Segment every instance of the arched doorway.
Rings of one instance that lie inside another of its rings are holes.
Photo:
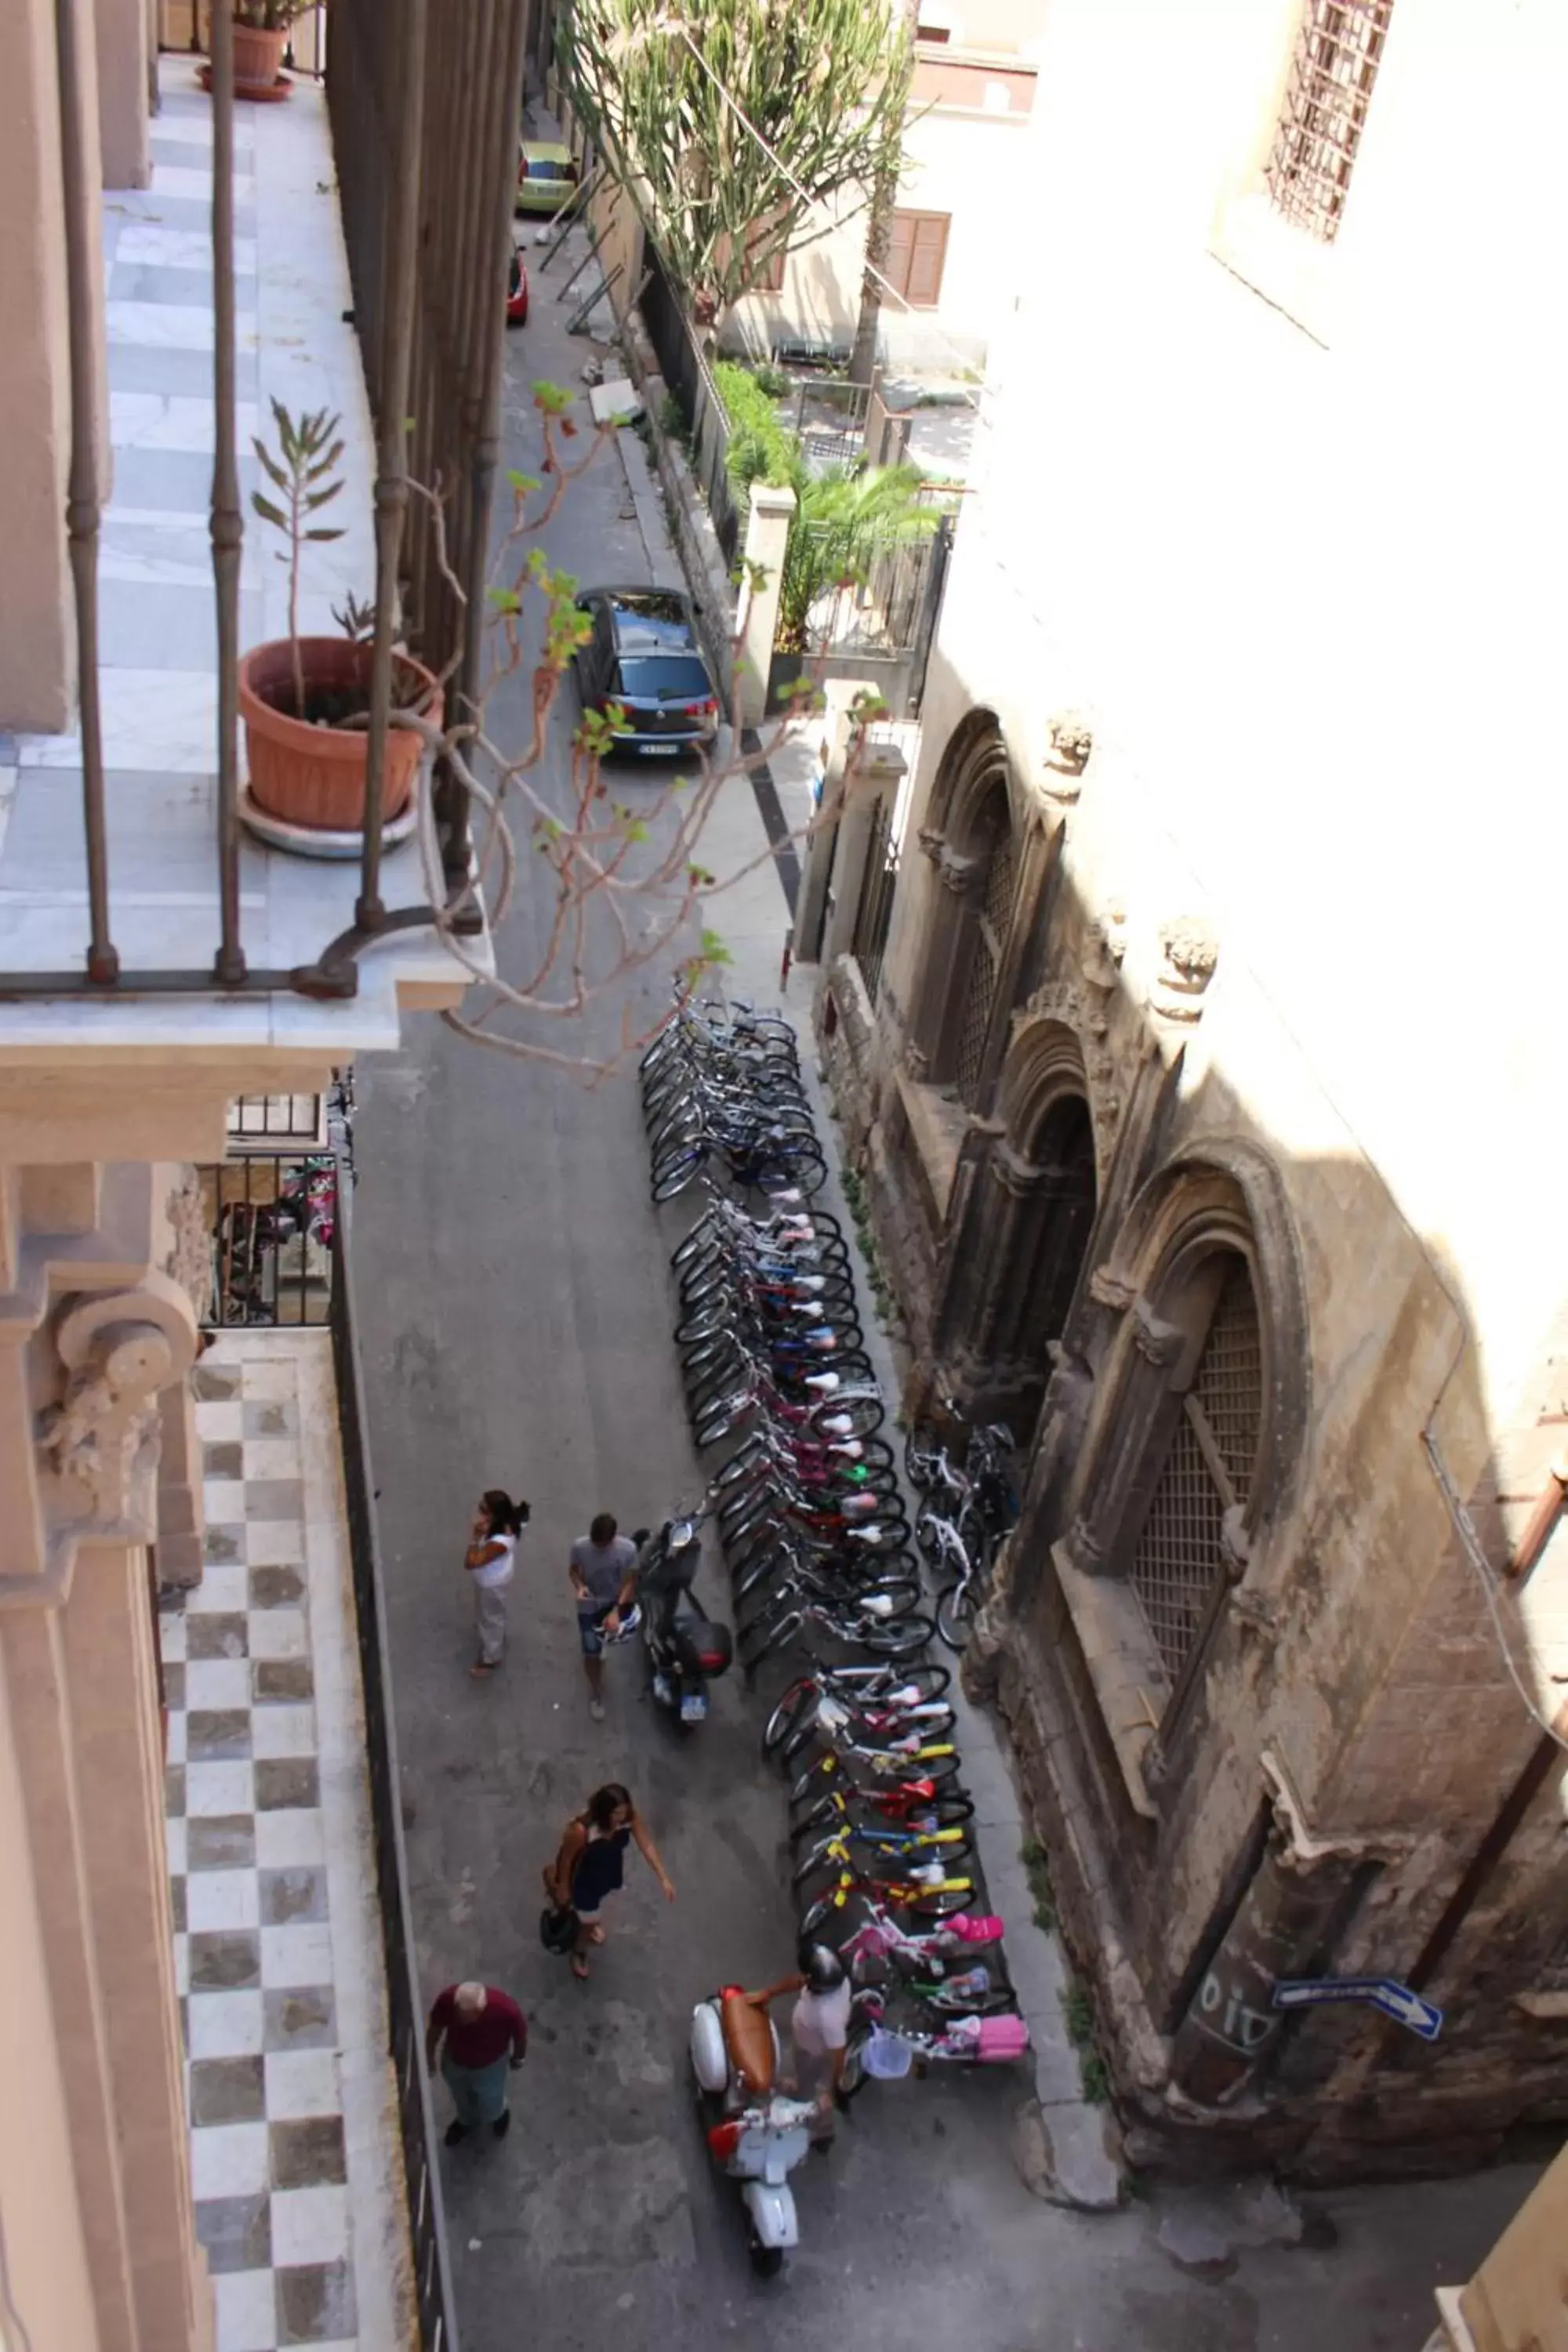
[[[1020,868],[1008,756],[999,724],[991,712],[973,711],[955,730],[938,772],[921,845],[935,868],[936,887],[928,894],[920,975],[916,985],[910,1034],[925,1079],[951,1089],[966,1109],[983,1109],[1000,1055],[999,998],[1005,978],[1016,909]]]
[[[955,1392],[973,1412],[1006,1419],[1022,1444],[1032,1431],[1051,1371],[1053,1346],[1066,1328],[1089,1245],[1100,1202],[1094,1133],[1082,1055],[1075,1033],[1058,1022],[1035,1021],[1017,1038],[1002,1076],[997,1102],[1005,1132],[977,1139],[975,1172],[948,1251],[942,1352]]]

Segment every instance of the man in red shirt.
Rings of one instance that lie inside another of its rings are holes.
[[[522,2065],[526,2053],[527,2028],[522,2011],[503,1990],[477,1982],[468,1981],[445,1988],[435,1999],[426,2024],[426,2056],[431,2074],[439,2068],[453,2095],[458,2115],[445,2135],[445,2144],[452,2147],[486,2122],[498,2140],[510,2127],[507,2075]]]

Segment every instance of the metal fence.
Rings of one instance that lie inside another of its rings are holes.
[[[234,1151],[225,1161],[200,1169],[213,1255],[208,1317],[214,1328],[289,1328],[327,1325],[331,1308],[334,1246],[342,1184],[338,1159],[332,1152],[294,1153]]]
[[[805,672],[819,682],[833,677],[861,677],[881,695],[894,721],[911,721],[919,716],[955,526],[952,512],[942,511],[934,533],[920,539],[895,536],[844,551],[845,568],[853,574],[841,584],[834,578],[838,558],[833,525],[795,526],[819,534],[832,558],[822,566],[826,583],[805,614],[803,641],[774,654],[773,677],[794,679]]]
[[[199,994],[353,997],[360,950],[387,931],[433,922],[430,904],[388,910],[381,898],[384,763],[392,700],[392,643],[405,611],[399,572],[409,499],[405,420],[416,394],[416,473],[453,496],[450,540],[469,581],[481,567],[498,431],[505,257],[527,0],[443,0],[426,58],[427,0],[335,0],[327,82],[357,319],[379,421],[376,604],[367,737],[366,807],[355,921],[306,963],[284,970],[250,965],[241,934],[238,733],[239,573],[244,525],[237,468],[233,12],[226,5],[211,10],[214,464],[210,514],[216,629],[216,809],[213,876],[220,939],[211,967],[123,970],[114,940],[100,688],[98,582],[105,482],[100,457],[102,279],[91,118],[95,80],[79,10],[63,5],[54,13],[70,386],[70,458],[64,528],[73,587],[78,657],[87,940],[83,970],[0,971],[0,1000]],[[477,678],[483,593],[470,596],[466,626],[449,590],[426,594],[420,648],[439,670],[449,648],[463,645],[459,693]],[[480,928],[469,891],[467,796],[446,777],[437,801],[448,890],[463,926]],[[416,585],[430,586],[430,526],[426,509],[408,545]],[[426,332],[415,344],[416,298]]]
[[[345,236],[366,380],[378,426],[378,590],[406,570],[406,617],[415,648],[436,671],[461,649],[453,691],[459,715],[475,708],[480,686],[490,502],[500,447],[505,279],[510,255],[528,0],[333,0],[327,89]],[[447,827],[446,870],[455,883],[467,873],[468,848],[467,796],[449,774],[438,780],[437,804]]]
[[[832,467],[855,463],[863,456],[870,387],[824,375],[795,384],[781,407],[783,422],[799,439],[805,462],[814,473],[823,473]]]
[[[743,501],[737,499],[728,473],[729,420],[708,362],[698,346],[679,292],[650,240],[645,243],[645,278],[639,306],[669,394],[680,412],[689,456],[727,564],[734,562],[743,540],[746,520]]]
[[[364,1711],[373,1830],[389,2013],[389,2052],[395,2079],[410,2227],[421,2352],[458,2352],[451,2271],[438,2168],[437,2128],[423,2049],[424,2011],[411,1931],[407,1866],[373,1475],[364,1419],[350,1246],[350,1212],[346,1192],[333,1230],[331,1326]]]

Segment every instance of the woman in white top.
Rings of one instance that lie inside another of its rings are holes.
[[[514,1504],[503,1490],[487,1490],[477,1509],[464,1563],[472,1577],[479,1657],[469,1670],[474,1678],[484,1679],[500,1664],[505,1648],[508,1597],[514,1572],[517,1538],[531,1515],[528,1504],[521,1500]]]

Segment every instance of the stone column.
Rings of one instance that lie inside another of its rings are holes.
[[[127,1165],[4,1171],[13,1285],[0,1303],[0,1467],[8,1507],[0,1524],[0,1709],[9,1720],[16,1802],[31,1859],[32,1888],[9,1886],[0,1912],[0,1969],[28,1935],[42,1951],[45,1988],[36,2030],[58,2045],[62,2102],[98,2352],[207,2352],[213,2322],[204,2260],[195,2237],[163,1816],[163,1759],[146,1547],[154,1531],[161,1391],[183,1382],[196,1350],[194,1303],[174,1271],[183,1255],[173,1211],[182,1193],[175,1167]]]
[[[1274,1982],[1304,1973],[1321,1946],[1349,1882],[1352,1861],[1331,1846],[1303,1851],[1282,1819],[1270,1824],[1261,1859],[1175,2032],[1172,2046],[1171,2080],[1182,2098],[1208,2108],[1223,2107],[1237,2100],[1258,2076],[1277,2041],[1286,2015],[1271,2007]]]
[[[832,898],[821,955],[825,966],[852,950],[875,812],[879,799],[897,794],[907,766],[901,753],[894,745],[870,742],[864,746],[859,759],[848,779],[844,808],[839,821],[837,851],[834,867]]]
[[[788,534],[797,504],[793,489],[753,484],[742,561],[756,581],[745,601],[745,620],[741,646],[741,700],[743,721],[756,728],[764,717]]]
[[[827,898],[835,866],[846,768],[852,743],[851,709],[857,693],[869,689],[858,681],[830,680],[824,687],[825,708],[818,750],[821,785],[818,821],[814,824],[807,845],[795,921],[794,958],[796,962],[818,962]]]
[[[187,1589],[201,1582],[205,1554],[205,1524],[201,1445],[195,1431],[193,1392],[184,1380],[163,1391],[158,1401],[161,1444],[158,1472],[156,1549],[158,1583],[162,1590]]]
[[[140,189],[151,184],[151,157],[148,94],[148,13],[145,0],[95,0],[99,79],[98,101],[103,184],[110,189]]]
[[[0,729],[62,730],[69,722],[75,686],[75,627],[65,523],[70,450],[69,349],[55,0],[7,0],[0,9],[0,85],[9,95],[5,137],[0,141],[0,217],[5,223],[5,333],[0,339],[0,443],[6,459],[0,483]],[[94,225],[90,256],[94,282],[87,290],[101,352],[102,289],[93,25],[88,0],[78,0],[83,69],[80,112],[89,151],[84,194]],[[107,451],[107,396],[100,402]]]

